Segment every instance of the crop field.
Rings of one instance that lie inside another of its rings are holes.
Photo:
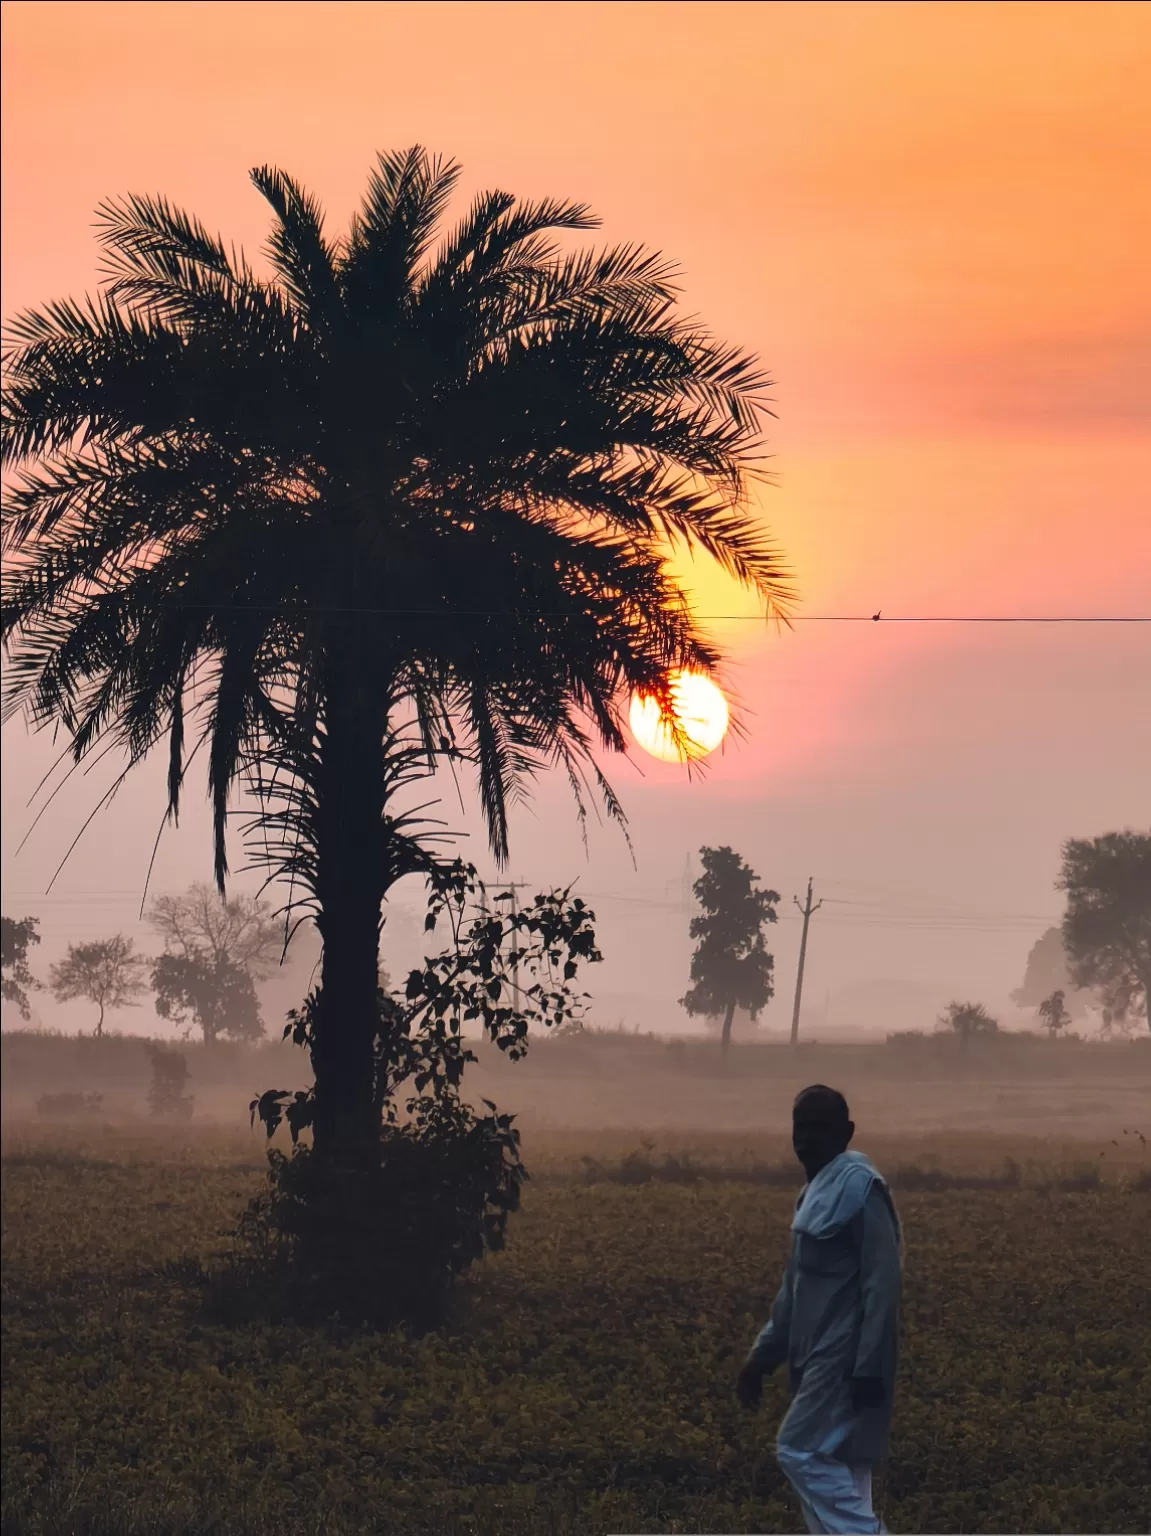
[[[202,1282],[263,1170],[261,1139],[234,1131],[96,1125],[53,1128],[9,1121],[4,1148],[3,1532],[42,1536],[189,1536],[193,1533],[539,1533],[796,1531],[801,1520],[771,1455],[786,1386],[771,1378],[757,1416],[740,1410],[732,1392],[735,1373],[776,1288],[797,1181],[779,1137],[525,1134],[525,1157],[535,1172],[504,1252],[486,1261],[460,1288],[449,1327],[425,1336],[227,1320]],[[877,1478],[877,1503],[892,1531],[1145,1532],[1151,1527],[1151,1308],[1151,1195],[1142,1144],[1116,1130],[1113,1145],[945,1135],[860,1141],[892,1175],[906,1234],[904,1345],[890,1463]]]

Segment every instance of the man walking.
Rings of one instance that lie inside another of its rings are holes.
[[[847,1150],[855,1129],[842,1093],[815,1084],[798,1094],[793,1111],[793,1146],[807,1176],[792,1223],[792,1249],[770,1320],[759,1334],[740,1373],[736,1392],[746,1408],[759,1405],[763,1377],[786,1360],[794,1397],[778,1433],[776,1458],[798,1494],[809,1533],[875,1533],[886,1529],[872,1512],[871,1467],[886,1455],[896,1367],[901,1268],[899,1221],[886,1183],[866,1156]]]

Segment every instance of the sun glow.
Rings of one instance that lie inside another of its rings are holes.
[[[728,729],[730,713],[723,693],[709,677],[699,672],[680,671],[672,676],[671,689],[675,720],[686,739],[682,748],[674,741],[671,723],[661,717],[658,701],[650,695],[636,694],[632,697],[629,719],[632,733],[638,745],[649,754],[663,761],[680,762],[698,759],[708,755],[720,745]]]

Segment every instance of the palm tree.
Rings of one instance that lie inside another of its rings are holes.
[[[33,725],[64,724],[77,761],[103,746],[123,747],[129,767],[167,741],[169,814],[175,818],[190,757],[204,745],[214,811],[216,880],[224,889],[226,813],[237,780],[257,790],[266,857],[313,902],[324,948],[315,1048],[317,1147],[371,1137],[370,1085],[382,900],[391,882],[428,861],[427,837],[395,808],[398,789],[448,756],[474,763],[495,857],[507,854],[507,808],[541,766],[562,765],[578,796],[592,783],[613,816],[623,816],[592,751],[626,749],[620,706],[637,687],[667,699],[669,669],[719,665],[665,564],[669,543],[703,548],[778,613],[789,596],[775,550],[745,509],[766,380],[754,359],[678,315],[672,269],[636,245],[564,254],[556,237],[595,226],[585,206],[485,193],[446,235],[440,228],[459,170],[418,148],[381,157],[345,239],[328,239],[318,203],[280,170],[260,168],[251,177],[274,211],[265,275],[161,197],[106,202],[97,215],[106,262],[99,296],[20,315],[7,329],[3,459],[15,476],[2,527],[11,572],[3,604],[6,715],[22,707]]]

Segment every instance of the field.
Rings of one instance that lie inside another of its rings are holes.
[[[222,1321],[200,1281],[263,1170],[260,1138],[222,1126],[161,1131],[141,1123],[50,1126],[9,1116],[4,1146],[3,1532],[42,1536],[190,1536],[194,1533],[543,1533],[795,1531],[801,1522],[771,1455],[785,1384],[772,1379],[757,1417],[737,1408],[732,1380],[776,1287],[797,1180],[780,1134],[633,1131],[537,1128],[525,1131],[525,1157],[535,1173],[505,1252],[490,1259],[460,1289],[448,1329],[423,1337]],[[1146,1156],[1117,1114],[1105,1139],[895,1129],[891,1120],[859,1141],[892,1174],[906,1234],[905,1334],[891,1461],[877,1482],[877,1503],[892,1531],[1148,1531],[1151,1527],[1151,1325],[1145,1284],[1151,1269],[1151,1203]]]
[[[1008,1034],[963,1051],[954,1040],[930,1037],[910,1045],[859,1044],[737,1045],[725,1063],[713,1041],[666,1040],[628,1033],[600,1032],[536,1041],[524,1061],[512,1064],[491,1046],[476,1046],[481,1058],[465,1080],[474,1098],[486,1095],[517,1115],[525,1131],[660,1132],[670,1126],[698,1131],[714,1125],[755,1134],[768,1125],[788,1124],[793,1094],[806,1082],[827,1081],[846,1089],[861,1130],[891,1127],[915,1136],[948,1131],[985,1134],[1004,1131],[1106,1146],[1118,1127],[1143,1125],[1151,1105],[1151,1036],[1105,1043]],[[118,1120],[147,1119],[151,1042],[132,1036],[73,1037],[14,1030],[0,1034],[0,1088],[5,1116],[36,1119],[36,1104],[43,1094],[99,1093],[105,1116]],[[188,1062],[196,1122],[235,1127],[244,1121],[253,1094],[269,1087],[301,1088],[308,1079],[306,1057],[293,1045],[271,1040],[256,1049],[224,1043],[212,1047],[176,1042]]]

